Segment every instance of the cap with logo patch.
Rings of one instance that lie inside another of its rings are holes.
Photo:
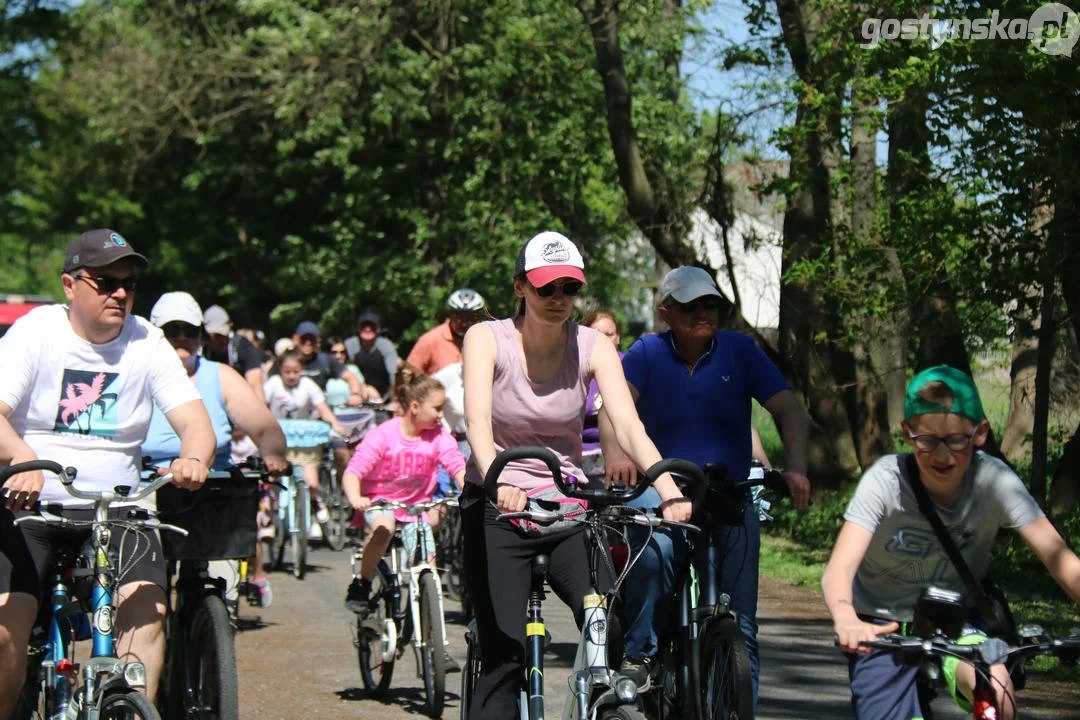
[[[144,268],[148,267],[147,259],[133,249],[123,236],[113,230],[102,228],[83,233],[70,243],[67,250],[62,272],[70,273],[79,268],[86,267],[104,267],[122,259],[131,258],[137,266]]]
[[[566,237],[560,233],[552,231],[545,231],[531,238],[523,247],[518,257],[514,277],[525,274],[531,284],[535,287],[541,287],[559,278],[567,278],[585,282],[583,258],[576,246]]]

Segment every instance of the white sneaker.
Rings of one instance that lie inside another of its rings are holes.
[[[317,523],[322,524],[328,522],[330,518],[328,510],[326,507],[319,507],[315,515],[315,519]]]
[[[313,524],[309,530],[308,538],[312,540],[319,540],[323,538],[323,534],[321,528],[319,524]]]

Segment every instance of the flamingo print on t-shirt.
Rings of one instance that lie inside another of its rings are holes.
[[[61,390],[54,427],[54,431],[109,437],[115,436],[119,425],[116,410],[118,396],[116,390],[119,373],[65,369],[61,386]]]

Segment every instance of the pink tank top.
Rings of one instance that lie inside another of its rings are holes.
[[[497,348],[493,381],[492,428],[496,452],[515,446],[537,445],[549,448],[559,458],[564,476],[586,477],[581,468],[582,432],[588,386],[591,379],[590,359],[598,334],[596,330],[568,322],[567,345],[562,365],[554,377],[543,383],[535,383],[526,375],[518,348],[514,318],[487,322],[493,333]],[[511,462],[502,473],[502,480],[527,491],[553,483],[551,475],[544,462],[536,460]],[[469,464],[466,481],[482,485],[483,479],[475,465]]]

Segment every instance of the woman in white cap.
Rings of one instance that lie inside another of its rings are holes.
[[[161,296],[151,310],[150,321],[159,328],[176,351],[189,377],[196,387],[210,416],[216,439],[214,470],[226,469],[231,463],[230,454],[233,424],[253,439],[268,469],[275,474],[285,472],[288,466],[284,457],[286,446],[284,434],[266,405],[241,375],[228,365],[204,359],[199,353],[202,336],[203,314],[196,300],[187,292],[170,292]],[[166,464],[179,454],[180,441],[156,405],[141,453],[157,464]],[[252,581],[259,589],[262,606],[270,605],[269,582],[262,567],[261,557],[256,554]]]
[[[638,419],[613,343],[598,340],[599,332],[569,321],[576,297],[585,282],[583,256],[570,240],[557,232],[544,232],[530,239],[520,251],[514,278],[514,292],[521,302],[518,317],[475,324],[464,337],[465,407],[468,437],[473,453],[462,498],[467,579],[478,623],[482,667],[469,717],[510,717],[515,713],[524,658],[526,605],[531,558],[545,552],[551,559],[549,579],[555,592],[572,607],[579,627],[583,618],[583,598],[591,584],[583,527],[537,536],[526,535],[510,524],[496,520],[497,513],[519,511],[526,506],[526,492],[551,484],[550,472],[540,460],[511,462],[500,476],[497,507],[483,501],[483,478],[498,452],[513,446],[538,445],[551,449],[560,460],[564,475],[585,478],[581,465],[583,420],[588,383],[595,377],[614,421],[615,435],[639,467],[647,468],[662,459]],[[662,498],[665,518],[687,521],[691,507],[668,475],[654,485]]]

